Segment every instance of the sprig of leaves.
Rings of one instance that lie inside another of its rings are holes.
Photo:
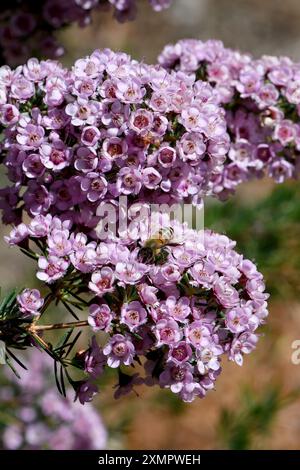
[[[273,424],[280,410],[284,407],[292,403],[299,398],[299,389],[283,397],[280,388],[276,386],[272,386],[267,388],[258,395],[254,390],[247,388],[242,391],[240,402],[240,406],[235,409],[225,408],[221,411],[218,429],[219,436],[223,446],[232,450],[243,450],[255,448],[257,439],[266,435],[270,432]]]
[[[1,299],[0,306],[0,364],[9,366],[15,374],[19,377],[15,364],[19,365],[22,369],[28,369],[25,365],[11,349],[23,350],[28,346],[30,346],[30,339],[27,330],[28,326],[32,323],[32,319],[24,317],[20,311],[17,301],[18,292],[15,289],[7,294]]]

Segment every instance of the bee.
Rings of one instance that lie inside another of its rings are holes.
[[[152,237],[147,240],[142,248],[140,248],[138,255],[139,260],[144,263],[155,264],[163,264],[167,261],[169,254],[167,247],[170,246],[177,246],[179,243],[174,242],[173,238],[174,234],[174,229],[171,227],[167,227],[161,229]]]

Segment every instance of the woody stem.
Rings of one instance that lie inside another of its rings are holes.
[[[88,326],[88,322],[87,320],[83,320],[83,321],[72,322],[66,323],[61,323],[45,325],[35,325],[31,327],[32,331],[36,332],[41,331],[51,330],[62,329],[80,327]]]

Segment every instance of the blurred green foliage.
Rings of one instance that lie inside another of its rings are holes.
[[[242,391],[239,404],[234,409],[224,408],[220,414],[218,429],[218,435],[221,443],[221,447],[233,450],[242,450],[254,448],[263,448],[263,441],[266,436],[270,435],[274,423],[280,410],[293,402],[299,398],[299,391],[292,392],[283,398],[279,387],[272,386],[260,392],[255,391],[247,388]]]
[[[265,276],[268,292],[273,296],[277,295],[290,299],[300,296],[300,285],[299,281],[300,269],[300,186],[297,182],[276,187],[269,196],[257,202],[240,200],[237,196],[226,202],[210,201],[206,204],[205,219],[205,226],[225,234],[237,242],[237,248],[240,253],[256,262],[260,270]]]
[[[167,410],[173,415],[180,415],[185,412],[188,405],[182,401],[178,395],[173,393],[169,390],[164,389],[159,391],[152,397],[152,401],[155,407],[159,407],[165,410]]]

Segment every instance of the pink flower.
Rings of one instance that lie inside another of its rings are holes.
[[[152,167],[148,167],[150,168],[145,168],[143,171],[143,183],[146,188],[153,190],[153,189],[157,189],[162,179],[162,177],[160,173],[154,168]]]
[[[92,304],[89,308],[88,322],[92,329],[96,332],[100,330],[103,330],[107,332],[110,330],[111,324],[113,317],[111,310],[107,304]]]
[[[45,185],[41,185],[34,181],[29,181],[27,190],[23,197],[24,197],[25,206],[30,213],[35,216],[44,213],[48,210],[52,203],[54,198],[52,194],[50,194]]]
[[[142,186],[142,175],[139,170],[135,168],[124,167],[119,171],[116,186],[118,193],[127,195],[134,194],[138,194]]]
[[[277,183],[282,183],[287,179],[292,177],[294,173],[294,166],[283,158],[277,158],[270,164],[269,171],[268,170],[269,174]]]
[[[45,131],[43,127],[31,124],[28,124],[24,127],[18,127],[17,142],[21,145],[26,149],[34,149],[40,147],[44,140]]]
[[[277,65],[273,66],[271,71],[268,73],[268,77],[273,84],[277,85],[287,85],[292,78],[292,71],[290,67],[284,66]]]
[[[252,314],[252,309],[245,307],[237,307],[233,309],[226,313],[225,323],[227,327],[231,332],[236,333],[240,333],[244,331],[249,329],[254,330],[258,326],[259,322],[257,318]]]
[[[22,168],[25,174],[28,178],[37,178],[41,176],[45,173],[45,167],[42,162],[39,154],[32,153],[28,155],[27,155],[24,160],[22,166]]]
[[[112,368],[116,368],[120,366],[120,364],[129,365],[132,363],[135,351],[134,345],[129,338],[123,335],[119,334],[115,334],[106,345],[103,350],[104,355],[107,356],[107,362],[108,366]]]
[[[16,227],[12,229],[9,235],[10,236],[5,236],[4,239],[9,245],[16,245],[20,243],[29,236],[28,228],[23,222]]]
[[[215,267],[213,263],[205,260],[201,261],[197,261],[190,269],[189,272],[194,280],[199,284],[207,288],[209,288],[213,285],[214,279]]]
[[[54,171],[59,171],[61,170],[70,164],[71,156],[72,155],[70,151],[61,140],[59,139],[50,144],[42,144],[40,150],[41,160],[46,168],[50,169]]]
[[[77,151],[77,157],[74,165],[76,170],[81,171],[84,173],[88,173],[96,169],[98,164],[98,160],[96,151],[94,149],[90,148],[83,147],[79,147]]]
[[[53,230],[49,236],[47,241],[48,245],[48,250],[49,254],[62,258],[70,254],[72,250],[72,244],[69,238],[69,230],[62,230],[56,229],[58,230]]]
[[[71,116],[71,122],[74,126],[91,125],[93,126],[96,122],[100,112],[101,112],[101,105],[96,101],[91,100],[77,99],[79,100],[72,103],[67,104],[65,111],[67,115]]]
[[[145,133],[150,130],[153,124],[153,115],[154,114],[149,111],[143,109],[139,109],[131,114],[129,121],[129,124],[130,128],[139,134],[141,133]]]
[[[165,112],[167,109],[169,105],[168,98],[161,93],[153,93],[150,100],[149,105],[154,111],[163,112]],[[154,118],[154,124],[155,122],[155,116]],[[157,126],[157,121],[156,124]]]
[[[106,193],[108,184],[104,177],[98,175],[98,173],[93,172],[86,174],[86,177],[81,180],[81,184],[80,186],[82,190],[87,193],[87,199],[91,202],[95,202],[102,198]]]
[[[138,291],[141,299],[143,303],[148,305],[152,305],[152,306],[158,303],[158,300],[156,294],[159,290],[153,286],[149,286],[146,284],[142,285],[141,285]]]
[[[81,141],[84,145],[91,146],[95,146],[99,140],[101,135],[101,134],[98,128],[94,126],[87,126],[83,128],[81,136]]]
[[[174,320],[185,323],[187,318],[190,314],[191,312],[189,299],[187,297],[183,297],[179,299],[177,299],[173,296],[171,296],[167,298],[166,303],[166,310],[169,316],[173,318]]]
[[[181,391],[180,396],[183,401],[188,403],[192,402],[195,398],[199,396],[201,397],[205,396],[205,392],[202,387],[199,383],[195,381],[194,376],[193,378],[189,377],[189,380],[187,380],[183,387]]]
[[[235,306],[238,305],[239,301],[239,296],[237,291],[234,287],[229,284],[227,280],[223,277],[220,277],[215,281],[214,286],[214,291],[217,298],[221,305],[226,308],[230,308]]]
[[[85,77],[85,78],[75,80],[74,87],[74,94],[83,99],[88,99],[94,93],[96,85],[96,82],[95,82],[90,78]]]
[[[83,273],[87,273],[92,271],[94,268],[95,263],[96,259],[96,254],[94,246],[91,246],[91,243],[86,246],[80,247],[74,251],[68,256],[70,256],[70,260],[73,265],[75,268]]]
[[[28,100],[33,97],[33,96],[35,92],[34,84],[28,80],[21,76],[20,76],[15,79],[14,79],[12,84],[11,85],[11,95],[16,99],[18,99],[24,101]]]
[[[197,367],[200,374],[203,375],[211,371],[219,371],[220,367],[221,367],[220,362],[219,356],[223,353],[223,349],[219,344],[210,343],[206,347],[202,348],[196,350],[197,363]]]
[[[30,223],[28,229],[29,232],[32,237],[36,237],[41,238],[49,234],[51,228],[52,222],[52,216],[49,214],[45,215],[47,216],[42,215],[38,215],[33,218]]]
[[[55,207],[61,211],[65,211],[73,205],[74,201],[73,197],[74,193],[74,186],[77,181],[71,180],[56,180],[51,186],[51,197],[55,205]]]
[[[84,368],[85,372],[89,374],[91,378],[95,379],[99,377],[103,373],[105,364],[106,364],[106,359],[96,340],[96,336],[93,336],[90,347],[86,353],[84,363]]]
[[[183,363],[179,365],[175,365],[175,364],[171,362],[167,364],[165,370],[160,374],[159,379],[159,383],[161,387],[165,388],[169,388],[174,393],[180,393],[183,388],[185,383],[190,383],[193,379],[193,369],[191,365],[186,363]]]
[[[88,402],[91,402],[93,398],[98,391],[98,387],[93,383],[89,381],[82,381],[84,382],[80,382],[76,392],[76,398],[80,400],[78,401],[83,405]]]
[[[136,79],[127,79],[125,80],[118,80],[116,84],[116,96],[121,102],[126,103],[131,103],[129,104],[138,103],[142,99],[146,92],[146,90],[142,87],[140,82]]]
[[[274,133],[274,137],[278,139],[282,145],[286,145],[295,140],[296,134],[296,128],[293,122],[288,120],[283,120],[276,125]]]
[[[135,331],[139,327],[144,324],[147,320],[147,312],[138,301],[133,301],[123,305],[121,311],[121,323],[127,325],[130,331]]]
[[[69,265],[68,261],[62,258],[58,258],[57,256],[49,256],[49,258],[41,257],[39,258],[38,263],[39,270],[37,273],[37,278],[49,284],[54,282],[58,279],[64,276]]]
[[[170,350],[168,356],[168,361],[174,362],[176,365],[180,365],[190,360],[192,356],[192,350],[190,346],[184,341],[182,341],[177,344],[173,345],[170,346]]]
[[[169,319],[160,319],[156,324],[154,328],[154,332],[157,339],[157,346],[160,346],[164,344],[173,345],[181,340],[182,336],[182,332],[179,327],[176,321]]]
[[[136,284],[136,282],[140,281],[144,275],[147,271],[147,267],[144,265],[140,263],[134,262],[118,262],[116,265],[116,272],[115,274],[118,279],[123,282],[130,284]]]
[[[237,88],[239,92],[240,92],[242,97],[247,97],[252,95],[260,90],[262,84],[261,79],[261,75],[255,70],[250,67],[248,67],[240,73],[239,81],[237,84]]]
[[[4,125],[13,125],[17,123],[19,119],[20,114],[18,108],[14,105],[9,104],[5,104],[5,105],[0,106],[0,122]]]
[[[246,289],[250,298],[254,300],[261,301],[265,301],[269,296],[269,295],[265,293],[265,284],[261,275],[261,277],[256,276],[258,277],[251,279],[247,281],[246,285]]]
[[[18,301],[20,311],[21,311],[27,314],[31,314],[38,317],[40,308],[44,305],[44,300],[41,296],[40,292],[36,289],[26,289],[21,292],[22,293],[17,296],[17,303]]]
[[[113,285],[115,278],[115,276],[113,270],[109,267],[105,267],[98,271],[95,271],[92,275],[91,280],[89,283],[89,289],[96,293],[96,295],[101,296],[99,297],[103,296],[106,292],[111,292],[113,289]]]
[[[180,269],[174,264],[170,264],[168,263],[163,266],[161,270],[161,273],[163,277],[166,281],[174,283],[175,282],[179,281],[181,274]]]
[[[290,81],[288,82],[288,86],[286,90],[286,96],[289,102],[293,104],[299,105],[300,103],[300,83],[299,79],[295,81]]]
[[[63,78],[55,76],[53,77],[50,76],[46,81],[45,88],[45,103],[50,107],[54,106],[58,106],[62,104],[66,95],[68,90],[66,82]]]
[[[202,322],[197,320],[185,327],[185,333],[186,341],[193,345],[196,349],[199,349],[205,347],[209,344],[210,332],[207,326],[205,326]]]
[[[158,151],[157,155],[158,161],[163,168],[169,168],[173,166],[175,162],[176,158],[176,152],[172,147],[168,146],[162,146]]]
[[[203,158],[206,151],[206,146],[201,135],[197,133],[185,133],[182,137],[177,143],[177,146],[179,153],[180,158],[185,162],[186,161],[193,162],[197,163],[201,158]]]
[[[128,148],[127,144],[125,140],[118,137],[112,137],[103,141],[102,150],[103,156],[108,158],[109,159],[121,158],[125,155],[128,149]]]
[[[258,93],[258,102],[260,107],[264,108],[268,106],[271,106],[276,105],[279,96],[279,92],[273,84],[266,84],[261,87]]]
[[[181,124],[185,127],[187,131],[196,131],[200,132],[204,129],[205,129],[207,125],[207,121],[205,117],[201,112],[196,106],[192,106],[188,108],[187,108],[182,111],[180,120]]]
[[[243,361],[243,354],[248,354],[254,350],[256,346],[258,340],[258,336],[252,333],[245,332],[233,340],[230,350],[229,355],[229,359],[235,362],[242,367]]]
[[[47,68],[45,62],[39,62],[39,60],[35,58],[30,58],[24,66],[24,75],[28,80],[36,82],[42,81],[47,75]]]

